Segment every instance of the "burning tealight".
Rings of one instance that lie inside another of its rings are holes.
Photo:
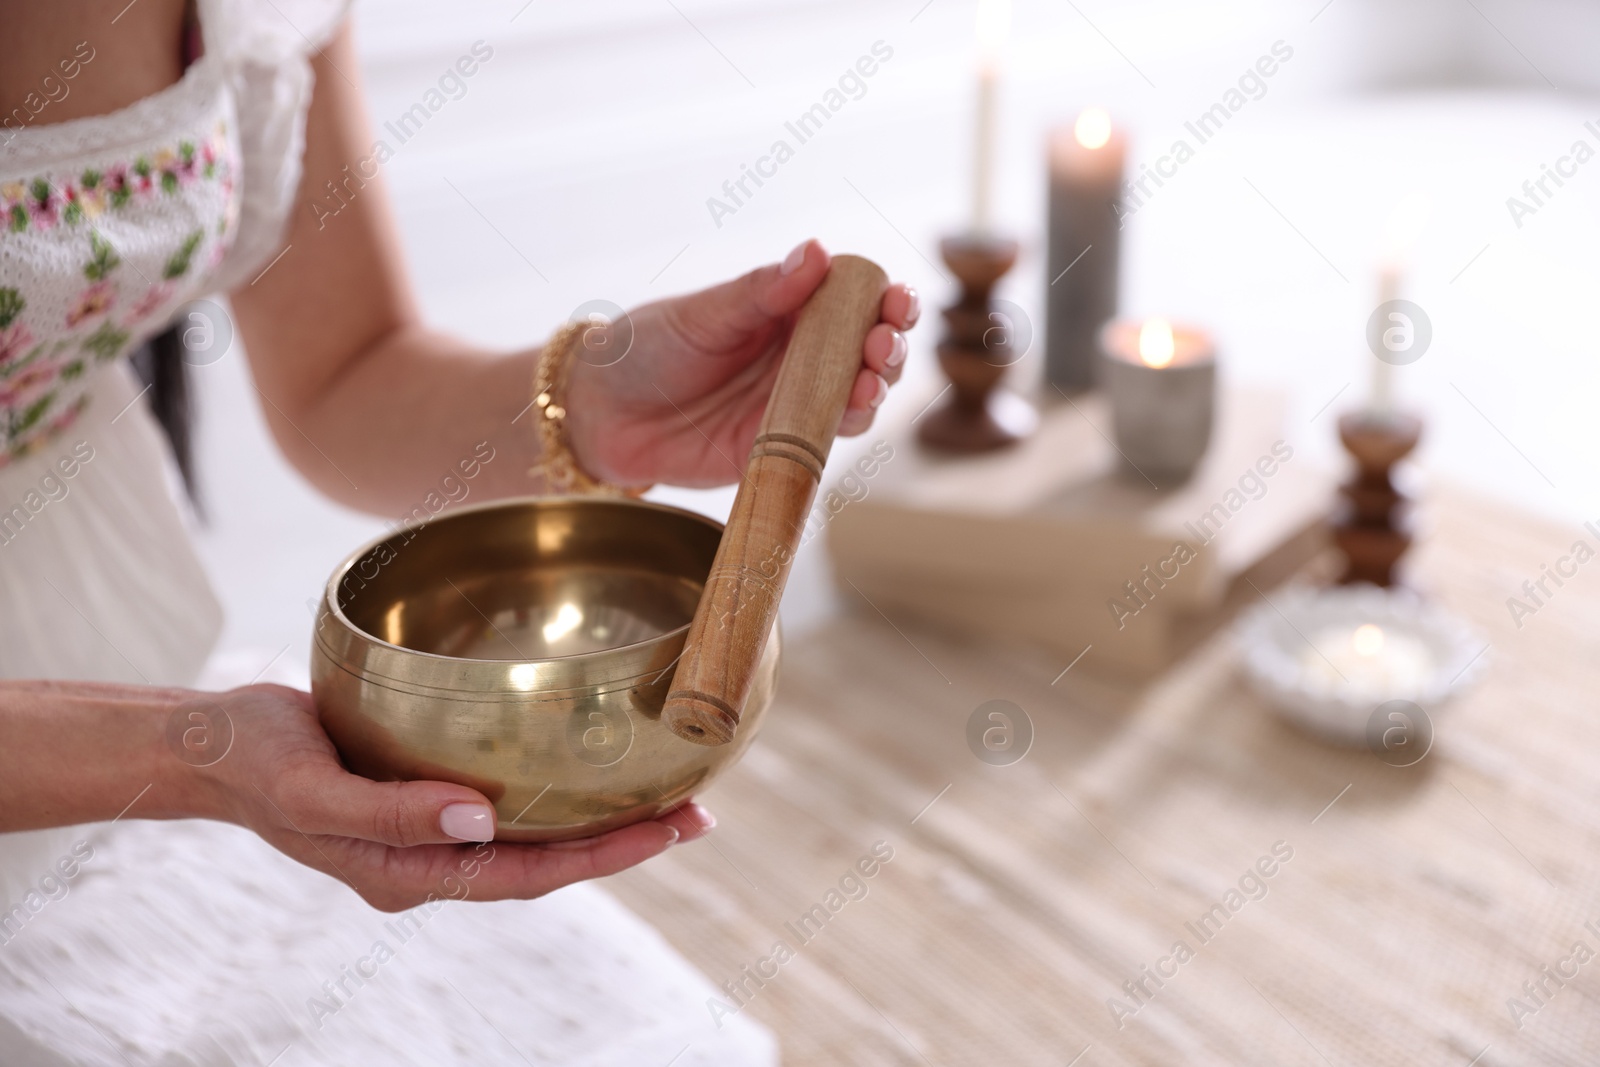
[[[1140,329],[1138,344],[1139,359],[1147,366],[1158,369],[1168,367],[1175,357],[1175,340],[1170,324],[1163,319],[1156,318],[1146,322]]]
[[[1102,371],[1111,407],[1115,442],[1135,481],[1148,481],[1161,487],[1186,481],[1204,455],[1211,437],[1215,403],[1216,358],[1210,337],[1198,329],[1175,325],[1161,317],[1142,322],[1116,321],[1107,324],[1101,333]]]
[[[1389,723],[1387,711],[1395,701],[1415,706],[1412,714],[1430,717],[1442,711],[1456,692],[1470,683],[1488,660],[1486,644],[1453,615],[1405,590],[1359,584],[1320,589],[1302,587],[1264,597],[1241,621],[1239,631],[1246,673],[1255,688],[1287,717],[1323,737],[1342,744],[1373,746],[1372,723]]]
[[[1424,687],[1436,671],[1436,659],[1425,642],[1415,635],[1392,627],[1388,630],[1374,623],[1364,623],[1351,630],[1348,625],[1332,626],[1308,635],[1309,646],[1301,656],[1301,665],[1307,683],[1325,692],[1343,692],[1353,697],[1378,703],[1389,699],[1409,698]]]
[[[1384,642],[1384,634],[1382,628],[1374,624],[1364,624],[1357,628],[1352,637],[1352,645],[1359,657],[1373,657],[1382,650]]]

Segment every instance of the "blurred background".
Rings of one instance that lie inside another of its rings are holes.
[[[1505,202],[1564,152],[1600,114],[1592,56],[1600,5],[1572,0],[1316,0],[1190,3],[1173,0],[1015,0],[999,88],[995,221],[1023,242],[1022,259],[1002,290],[1043,329],[1045,134],[1092,103],[1105,107],[1129,135],[1128,174],[1153,161],[1278,41],[1293,59],[1130,220],[1122,236],[1122,312],[1164,314],[1205,326],[1217,339],[1224,379],[1284,389],[1291,402],[1286,434],[1300,455],[1335,472],[1342,463],[1327,410],[1353,406],[1366,384],[1363,330],[1375,296],[1383,221],[1407,193],[1426,192],[1434,210],[1413,251],[1405,295],[1428,310],[1435,333],[1429,356],[1398,374],[1401,401],[1428,416],[1417,470],[1568,523],[1598,517],[1595,306],[1600,164],[1584,167],[1519,228]],[[468,5],[391,0],[357,3],[357,31],[375,128],[397,151],[383,168],[420,296],[433,323],[489,345],[537,345],[582,302],[600,299],[627,306],[717,282],[778,258],[807,235],[875,259],[920,289],[930,310],[953,298],[936,242],[967,222],[974,105],[974,5],[966,0],[618,0],[584,5],[488,0]],[[275,454],[239,349],[196,372],[202,421],[198,454],[209,519],[200,543],[229,615],[222,648],[258,663],[285,648],[284,664],[304,664],[314,596],[337,560],[384,525],[318,498]],[[855,98],[733,214],[716,218],[707,205],[878,41],[893,52]],[[474,78],[403,145],[384,132],[479,40],[494,50]],[[806,547],[784,610],[791,633],[811,627],[834,607],[820,538]],[[944,384],[931,353],[939,325],[930,314],[913,336],[910,369],[887,403],[889,414],[920,410]],[[657,491],[654,497],[724,514],[733,492]],[[1040,374],[1037,341],[1010,379],[1022,391]]]

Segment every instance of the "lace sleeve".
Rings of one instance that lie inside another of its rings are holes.
[[[239,221],[235,244],[217,274],[218,289],[225,290],[250,281],[278,254],[300,180],[306,117],[315,83],[309,60],[345,22],[350,0],[202,0],[200,8],[207,55],[220,58],[235,95],[241,158]]]

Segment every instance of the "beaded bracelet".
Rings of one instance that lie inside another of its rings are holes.
[[[568,376],[576,347],[591,323],[574,320],[562,326],[542,349],[536,362],[533,390],[534,425],[540,452],[540,461],[529,469],[530,476],[543,476],[550,493],[558,495],[597,495],[636,497],[643,495],[652,486],[624,487],[594,478],[578,464],[567,438],[565,396]]]

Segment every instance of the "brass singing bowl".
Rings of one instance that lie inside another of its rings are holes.
[[[652,503],[601,498],[525,498],[467,507],[375,540],[349,556],[328,579],[318,614],[312,657],[313,694],[324,726],[350,771],[377,780],[442,780],[470,786],[491,799],[498,813],[497,840],[552,841],[589,836],[661,814],[703,788],[746,751],[774,694],[780,652],[774,625],[734,742],[713,748],[684,741],[661,724],[662,705],[720,539],[723,525],[693,512]]]

